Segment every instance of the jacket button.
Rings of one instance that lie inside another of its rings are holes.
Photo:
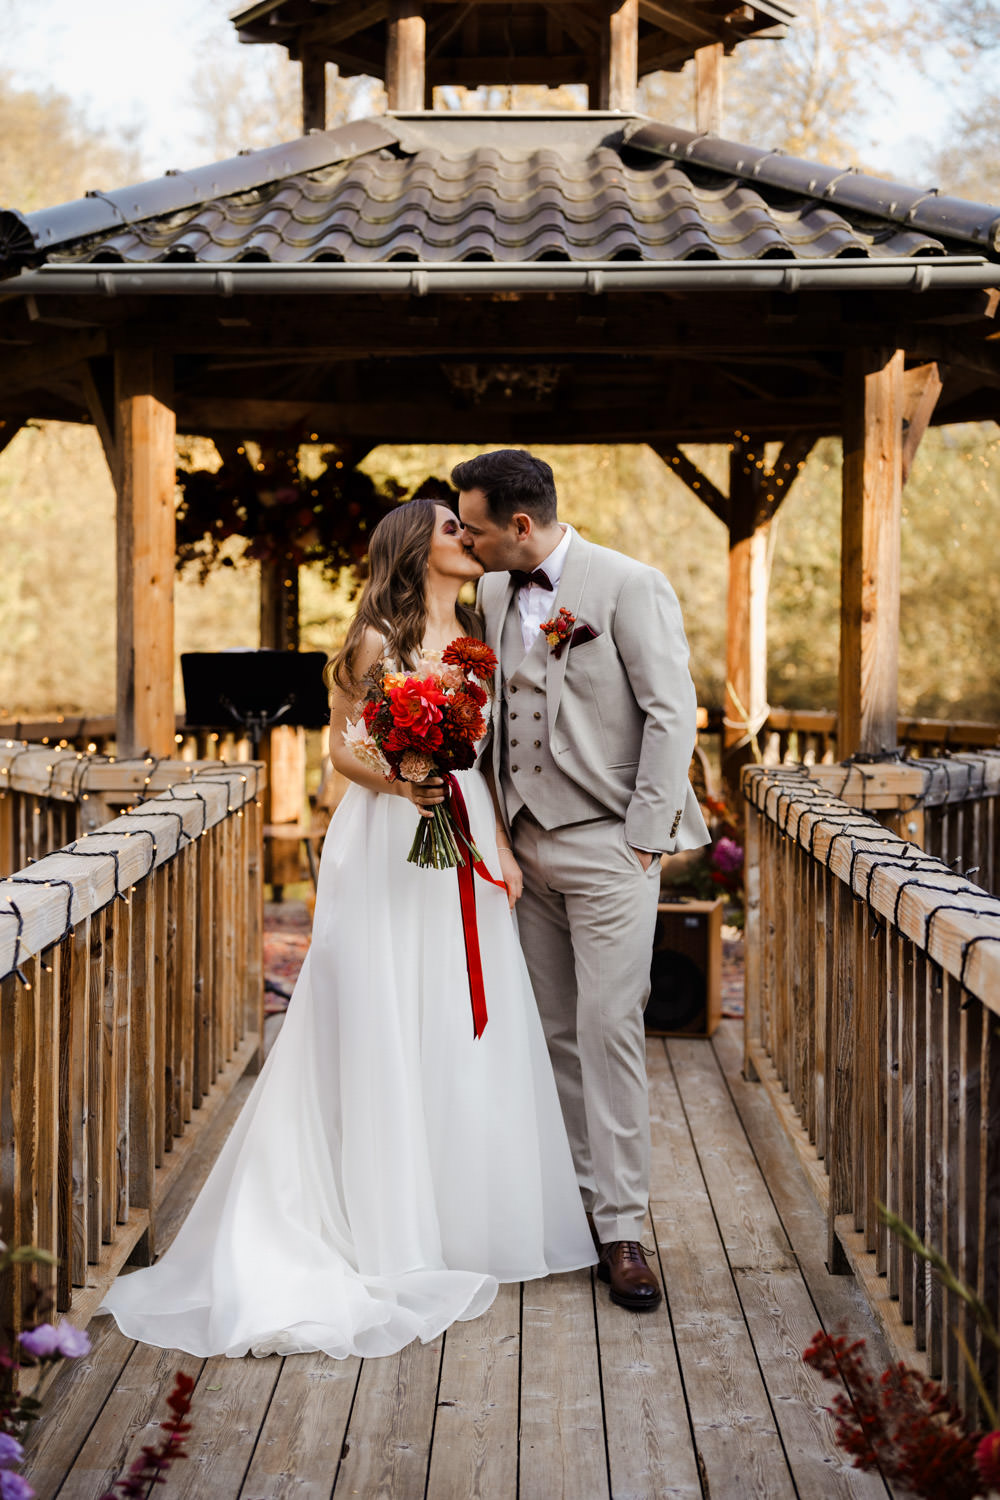
[[[533,715],[535,720],[540,720],[542,716],[540,711],[535,711]]]
[[[541,748],[542,741],[536,739],[534,742],[534,748]]]
[[[512,739],[510,743],[512,748],[517,746],[518,744],[518,740],[514,739]]]

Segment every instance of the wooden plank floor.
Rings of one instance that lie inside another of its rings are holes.
[[[505,1288],[486,1316],[385,1360],[333,1361],[324,1356],[210,1361],[133,1344],[104,1316],[91,1324],[93,1355],[63,1370],[30,1445],[26,1474],[43,1500],[95,1500],[155,1433],[176,1369],[195,1376],[191,1454],[154,1493],[166,1500],[378,1500],[633,1500],[886,1498],[884,1483],[850,1468],[832,1442],[828,1387],[803,1365],[800,1354],[819,1324],[867,1337],[876,1359],[889,1357],[855,1282],[825,1272],[825,1227],[794,1155],[761,1089],[741,1078],[741,1022],[730,1021],[713,1038],[648,1042],[653,1141],[653,1191],[646,1243],[655,1246],[667,1297],[656,1314],[636,1315],[614,1308],[589,1271]],[[200,1146],[203,1177],[230,1127],[244,1095],[238,1092]],[[167,1232],[177,1229],[191,1191],[164,1215]]]

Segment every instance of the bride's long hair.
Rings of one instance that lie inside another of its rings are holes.
[[[426,627],[425,583],[430,548],[436,522],[437,500],[417,497],[385,515],[371,533],[369,549],[369,575],[343,646],[326,671],[328,683],[349,692],[357,690],[356,659],[365,629],[370,627],[386,638],[385,655],[408,667],[415,663]],[[482,638],[482,626],[478,613],[470,607],[457,602],[455,610],[465,634]]]

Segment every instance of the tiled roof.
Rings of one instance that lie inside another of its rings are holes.
[[[606,115],[557,116],[399,116],[364,122],[207,169],[179,182],[165,179],[97,200],[31,215],[25,222],[36,245],[35,262],[280,262],[636,261],[877,258],[995,252],[1000,211],[672,128]],[[223,191],[203,191],[213,173]],[[97,228],[92,217],[103,210],[106,222]]]

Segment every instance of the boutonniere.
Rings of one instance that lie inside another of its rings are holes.
[[[550,620],[541,623],[540,630],[545,636],[554,657],[558,659],[571,637],[576,623],[576,616],[567,608],[562,606],[557,616]]]

